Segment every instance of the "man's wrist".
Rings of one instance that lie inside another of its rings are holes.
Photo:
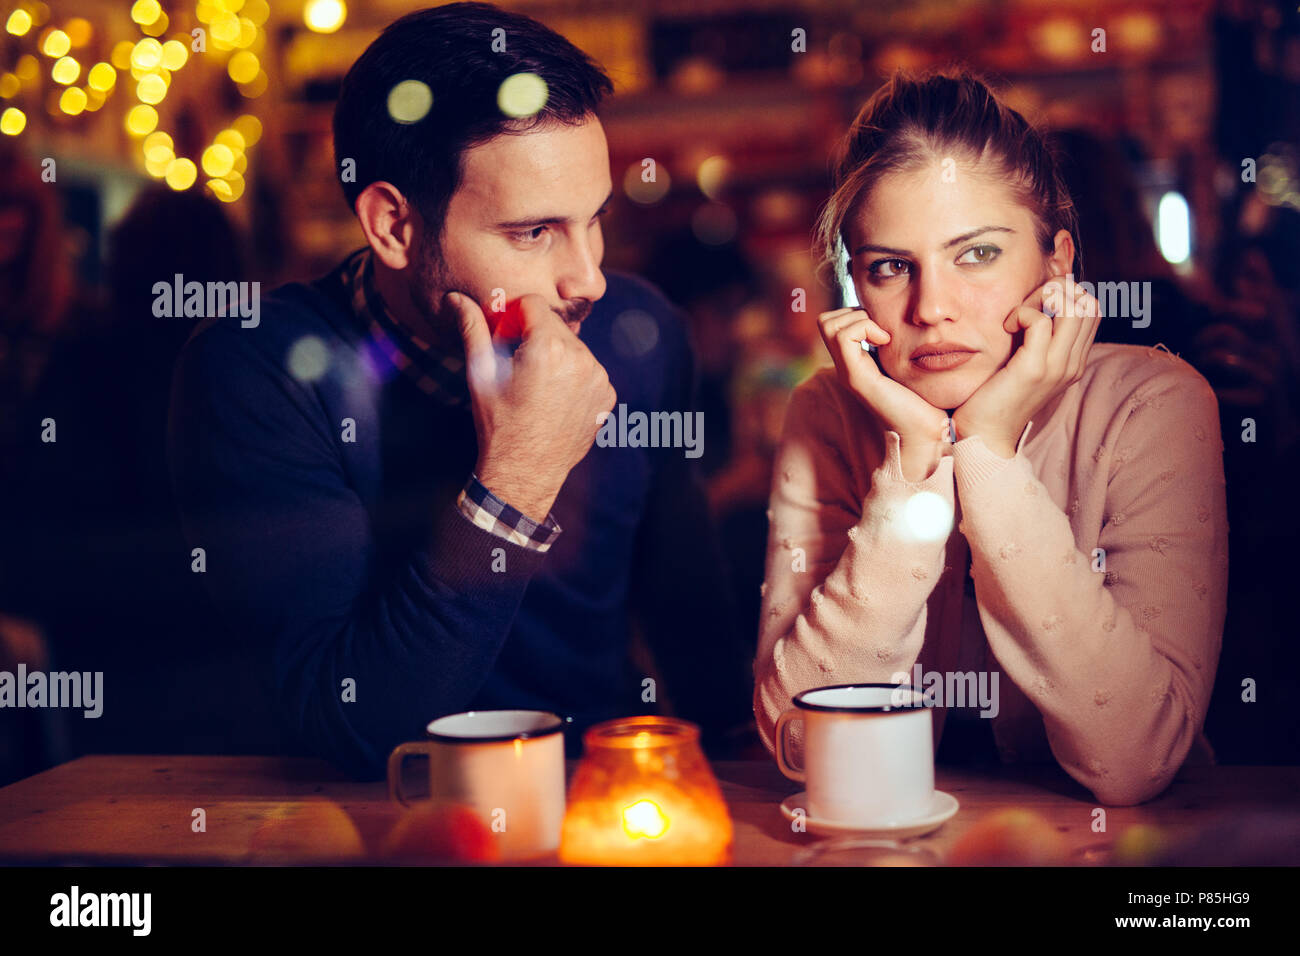
[[[518,478],[512,475],[494,470],[489,466],[474,469],[478,481],[494,495],[532,520],[539,524],[544,522],[558,494],[558,490],[547,491],[536,482]]]

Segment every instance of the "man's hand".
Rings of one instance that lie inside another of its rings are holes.
[[[484,313],[471,297],[453,291],[444,297],[445,306],[457,316],[466,356],[467,374],[479,451],[475,474],[492,493],[540,524],[545,520],[570,470],[587,454],[599,429],[599,419],[613,408],[617,397],[606,372],[587,347],[537,294],[521,298],[522,343],[512,356],[497,353]]]
[[[1004,321],[1004,328],[1012,334],[1024,329],[1024,340],[1005,365],[976,390],[951,416],[957,440],[979,435],[990,450],[1004,458],[1013,458],[1021,435],[1032,416],[1058,394],[1080,379],[1101,319],[1098,300],[1076,288],[1074,299],[1063,303],[1064,277],[1055,277],[1034,290]],[[1052,316],[1039,309],[1050,309]]]

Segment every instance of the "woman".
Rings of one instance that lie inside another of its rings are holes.
[[[965,75],[892,79],[866,103],[846,137],[818,234],[829,261],[846,266],[862,307],[824,313],[820,330],[834,361],[793,393],[774,471],[754,700],[760,734],[771,751],[773,725],[796,693],[812,687],[857,682],[916,683],[916,675],[983,672],[997,700],[982,703],[967,725],[990,735],[1000,760],[1055,760],[1104,804],[1133,805],[1162,792],[1194,746],[1200,760],[1213,759],[1202,729],[1216,670],[1225,611],[1227,540],[1221,443],[1215,395],[1200,374],[1165,350],[1092,343],[1100,321],[1098,303],[1072,285],[1078,262],[1074,209],[1043,138],[978,80]],[[960,711],[938,699],[935,743]]]

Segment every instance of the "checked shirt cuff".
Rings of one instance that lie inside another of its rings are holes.
[[[472,474],[457,499],[457,505],[462,514],[477,526],[496,536],[528,549],[546,553],[562,529],[549,513],[544,523],[540,525],[503,501],[486,488],[479,480],[476,474]]]

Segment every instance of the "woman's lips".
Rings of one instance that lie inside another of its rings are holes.
[[[950,351],[951,352],[925,354],[912,359],[912,364],[925,371],[943,371],[956,368],[964,364],[972,358],[976,353],[972,351]]]

